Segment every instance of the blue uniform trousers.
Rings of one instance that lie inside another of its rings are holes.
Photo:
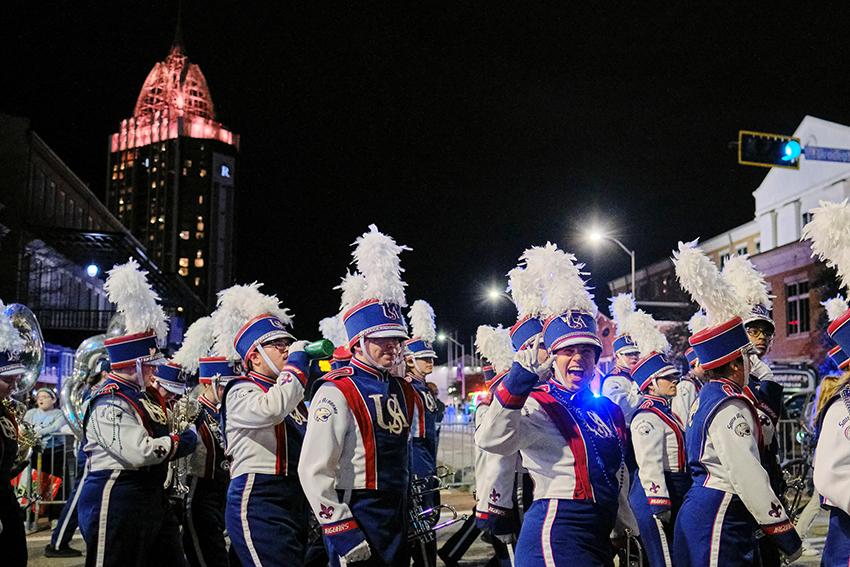
[[[0,477],[0,521],[4,527],[0,533],[0,556],[2,556],[2,564],[11,567],[26,567],[28,559],[28,554],[23,515],[8,477]]]
[[[68,547],[73,536],[78,526],[77,510],[80,491],[86,475],[85,466],[85,459],[78,459],[77,472],[72,490],[66,502],[61,511],[56,528],[53,531],[51,537],[51,543],[55,549]]]
[[[189,477],[189,492],[186,496],[184,512],[182,538],[188,564],[192,567],[226,567],[239,564],[233,546],[228,553],[224,535],[225,527],[224,514],[228,484],[219,480]]]
[[[243,566],[284,567],[298,567],[303,566],[308,526],[308,506],[297,477],[254,473],[247,473],[232,479],[228,488],[225,521],[228,533],[239,560]]]
[[[850,516],[840,510],[831,507],[829,527],[823,552],[821,565],[824,567],[847,567],[850,563]]]
[[[691,484],[690,476],[686,473],[672,473],[667,472],[664,477],[672,504],[670,521],[666,525],[654,517],[643,487],[637,477],[631,487],[629,497],[630,504],[636,518],[640,532],[641,541],[651,567],[663,566],[668,567],[672,565],[672,554],[673,530],[675,520],[687,492]]]
[[[89,472],[79,492],[78,507],[78,518],[81,532],[86,543],[86,565],[97,565],[121,567],[132,566],[185,566],[185,559],[176,526],[168,526],[168,516],[172,515],[163,488],[163,475],[149,470],[132,471],[103,470]]]
[[[407,514],[407,494],[402,492],[385,490],[364,490],[338,491],[339,498],[347,502],[355,519],[364,533],[372,552],[371,558],[365,562],[357,563],[357,567],[407,567],[411,562],[407,537],[407,528],[409,521]],[[340,558],[331,553],[330,562],[331,567],[340,567]]]
[[[525,515],[516,550],[515,561],[517,567],[575,567],[579,566],[596,567],[613,565],[613,551],[610,544],[610,535],[616,519],[616,510],[611,510],[592,502],[561,499],[536,499]]]
[[[688,491],[675,523],[673,546],[673,563],[678,567],[707,567],[712,564],[712,558],[716,558],[713,564],[729,567],[758,565],[760,560],[757,542],[755,536],[756,522],[739,498],[735,495],[711,488],[695,485]]]

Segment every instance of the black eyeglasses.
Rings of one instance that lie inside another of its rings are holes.
[[[291,343],[285,339],[278,339],[265,343],[261,346],[265,347],[269,347],[274,348],[282,352],[287,351]]]

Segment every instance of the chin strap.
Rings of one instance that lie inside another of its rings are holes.
[[[279,376],[281,372],[273,362],[265,351],[263,345],[257,344],[256,348],[262,359],[272,372],[272,375],[275,377]]]
[[[146,388],[144,375],[142,361],[138,357],[135,361],[136,375],[136,381],[143,392]]]
[[[368,352],[365,345],[365,337],[361,336],[359,340],[359,346],[360,344],[362,354],[369,364],[375,368],[380,369],[386,371],[393,367],[392,365],[388,367],[384,367],[374,360]]]

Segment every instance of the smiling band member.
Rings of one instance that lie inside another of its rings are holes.
[[[267,296],[259,291],[260,284],[236,285],[219,293],[218,308],[212,316],[215,355],[240,360],[248,374],[227,382],[219,411],[226,455],[232,459],[224,523],[242,566],[298,566],[303,564],[307,534],[308,511],[296,472],[304,434],[306,413],[303,403],[309,361],[304,349],[305,341],[296,341],[287,330],[292,318],[288,310],[281,307],[277,296]]]
[[[596,333],[595,306],[573,257],[548,244],[544,247],[527,250],[523,257],[530,274],[538,278],[545,291],[542,313],[546,318],[542,342],[551,356],[544,364],[538,361],[536,348],[518,351],[509,374],[495,390],[493,402],[476,434],[476,443],[484,450],[504,454],[519,452],[534,482],[534,501],[524,518],[516,551],[517,563],[525,566],[612,565],[611,536],[619,538],[622,528],[637,529],[627,501],[628,479],[625,464],[626,429],[622,411],[606,397],[595,397],[589,387],[602,349]],[[553,367],[553,377],[538,386],[539,376],[548,373],[548,365]]]
[[[778,498],[770,486],[767,473],[760,463],[761,430],[755,406],[744,390],[750,375],[750,344],[740,316],[750,308],[737,297],[709,258],[692,242],[679,244],[674,260],[677,275],[682,286],[705,310],[709,326],[692,336],[689,342],[696,352],[709,380],[703,387],[695,404],[691,407],[686,438],[686,450],[693,481],[675,522],[673,558],[675,565],[685,567],[747,566],[760,564],[756,530],[771,538],[782,553],[792,559],[801,554],[801,541]]]
[[[611,301],[615,304],[625,304],[627,309],[620,308],[620,327],[629,333],[642,355],[631,373],[642,393],[641,403],[633,416],[630,428],[638,470],[630,491],[630,503],[639,525],[642,541],[651,567],[672,567],[671,549],[675,518],[692,481],[686,469],[683,425],[671,410],[671,400],[676,396],[680,372],[664,358],[670,347],[669,342],[650,315],[636,308],[631,294],[620,294]]]
[[[399,375],[402,363],[402,341],[407,338],[407,330],[401,309],[406,304],[398,256],[404,248],[371,225],[369,231],[357,240],[354,255],[359,273],[348,274],[342,283],[345,327],[353,357],[349,364],[324,376],[312,400],[299,474],[308,500],[321,526],[331,565],[406,566],[410,560],[407,537],[407,494],[409,483],[410,436],[422,437],[424,429],[422,402],[415,390]]]

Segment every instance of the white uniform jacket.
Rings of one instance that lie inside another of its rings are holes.
[[[837,508],[850,515],[850,412],[839,394],[829,404],[821,420],[820,431],[814,458],[814,483],[817,490],[823,497],[825,505]],[[848,386],[844,386],[842,390],[850,394]]]

